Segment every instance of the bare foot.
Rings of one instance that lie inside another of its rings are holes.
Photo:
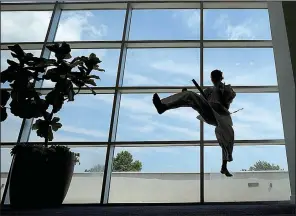
[[[160,99],[157,93],[156,92],[153,96],[153,103],[156,108],[158,113],[161,114],[166,111],[166,106],[163,104],[162,104]]]
[[[221,171],[221,173],[226,175],[228,177],[232,177],[233,175],[226,169],[221,169],[220,173]]]

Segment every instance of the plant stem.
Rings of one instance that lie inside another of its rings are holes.
[[[47,149],[48,145],[48,140],[49,142],[48,138],[49,134],[50,123],[52,119],[53,115],[53,109],[50,114],[49,119],[46,120],[48,124],[47,125],[47,136],[45,138],[45,146]]]

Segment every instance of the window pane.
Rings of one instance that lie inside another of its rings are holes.
[[[231,111],[234,111],[240,108],[244,108],[243,110],[233,114],[232,117],[234,127],[235,137],[236,140],[245,140],[268,139],[284,139],[282,121],[280,106],[279,101],[279,97],[278,93],[255,93],[251,94],[241,93],[236,96],[233,103],[230,108]],[[206,140],[216,140],[214,129],[214,127],[205,124],[205,136],[204,134]]]
[[[125,10],[113,10],[109,11],[97,10],[91,10],[87,11],[63,11],[61,17],[57,32],[56,39],[58,41],[79,41],[110,40],[121,40],[122,38],[123,27],[125,15]]]
[[[244,108],[243,110],[233,114],[232,116],[233,126],[234,131],[236,140],[245,140],[268,139],[284,139],[284,134],[283,129],[282,118],[279,101],[279,95],[276,93],[260,93],[248,94],[242,93],[237,95],[230,107],[231,112],[239,109]],[[205,123],[205,140],[216,140],[215,132],[215,128]]]
[[[204,81],[205,85],[212,85],[210,78],[210,74],[212,70],[216,69],[220,69],[224,74],[225,82],[232,85],[243,86],[275,85],[277,85],[277,81],[273,50],[272,48],[230,48],[226,49],[222,48],[210,48],[204,50],[204,60],[205,64]]]
[[[115,86],[117,73],[118,65],[120,50],[118,49],[72,49],[71,54],[72,58],[66,61],[70,61],[79,56],[88,56],[92,53],[96,54],[97,58],[98,56],[102,62],[102,63],[99,64],[101,69],[105,69],[105,72],[100,72],[96,70],[93,70],[91,74],[96,75],[97,75],[101,78],[95,81],[98,87],[108,87]],[[54,83],[49,80],[45,80],[42,87],[47,88],[49,88],[54,87],[55,83]],[[52,59],[56,59],[53,53],[52,53],[50,57]],[[77,67],[72,71],[79,71]]]
[[[106,147],[88,147],[84,148],[82,147],[78,148],[71,148],[72,151],[76,153],[80,153],[80,165],[76,164],[74,172],[70,186],[66,197],[64,203],[100,203],[102,184],[103,180],[103,176],[106,153]]]
[[[111,113],[112,109],[113,95],[95,95],[97,96],[91,95],[75,95],[75,102],[65,102],[63,108],[55,115],[61,118],[60,122],[64,125],[56,132],[54,132],[54,142],[72,142],[95,141],[107,141],[108,139]],[[44,139],[36,136],[36,131],[31,131],[30,142],[39,141],[44,141]]]
[[[136,160],[140,161],[142,165],[142,169],[136,169],[133,171],[122,171],[121,167],[122,163],[117,162],[113,167],[118,169],[113,170],[111,182],[109,203],[167,203],[190,202],[199,202],[200,194],[199,157],[199,147],[126,147],[115,147],[115,159],[119,152],[127,151],[133,156],[133,161],[131,164],[124,166],[127,167],[138,168]],[[116,160],[121,162],[121,158],[127,156],[124,154]]]
[[[285,146],[235,146],[233,154],[234,161],[228,164],[228,169],[234,176],[230,178],[224,176],[220,173],[222,152],[220,147],[205,147],[205,202],[232,202],[255,201],[271,201],[290,200],[291,191],[290,190],[289,176],[287,163]],[[247,170],[259,161],[266,162],[271,165],[256,166],[255,171],[241,171],[243,170]]]
[[[7,109],[6,109],[8,117],[7,118],[5,121],[1,122],[1,143],[4,142],[17,142],[18,136],[19,136],[20,128],[22,123],[22,119],[12,114],[11,113],[9,108],[10,106],[11,100],[10,98],[6,105]]]
[[[1,72],[7,69],[9,65],[8,65],[7,61],[8,59],[13,61],[18,62],[18,59],[14,58],[11,54],[12,52],[9,50],[1,50]],[[27,53],[31,53],[36,57],[40,57],[41,53],[41,50],[23,50]],[[10,88],[10,86],[8,82],[7,82],[3,84],[1,82],[1,88]]]
[[[196,40],[200,38],[200,11],[196,9],[180,10],[172,9],[174,10],[133,10],[130,34],[130,40]]]
[[[200,76],[199,57],[199,49],[183,48],[185,49],[179,48],[175,49],[169,48],[164,49],[129,49],[127,55],[123,85],[128,86],[187,86],[192,84],[191,80],[194,78],[198,81]]]
[[[1,12],[1,42],[44,42],[45,38],[51,17],[52,11],[23,11],[21,12]]]
[[[117,141],[143,141],[188,140],[199,140],[200,136],[199,123],[196,119],[197,114],[192,108],[180,108],[177,110],[171,110],[166,112],[161,115],[158,114],[152,102],[152,98],[153,94],[140,94],[136,95],[132,94],[125,94],[121,96],[120,111],[117,134]],[[158,94],[161,98],[169,96],[169,94]]]
[[[3,192],[4,194],[5,185],[7,180],[8,174],[9,171],[12,158],[10,154],[10,152],[11,148],[7,148],[1,147],[1,195],[0,200],[2,200]]]
[[[266,9],[217,9],[213,10],[205,10],[204,13],[205,17],[204,18],[204,39],[237,40],[270,40],[271,38],[268,10]]]

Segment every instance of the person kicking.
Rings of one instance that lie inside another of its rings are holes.
[[[153,103],[158,113],[161,114],[169,110],[178,108],[183,107],[191,107],[195,110],[200,114],[197,118],[215,127],[215,133],[217,140],[219,144],[222,149],[222,160],[221,173],[226,175],[227,177],[231,177],[232,175],[227,168],[227,162],[233,161],[232,155],[234,143],[234,133],[232,119],[229,110],[230,105],[233,101],[236,96],[236,94],[231,87],[231,85],[226,85],[222,83],[223,77],[223,73],[219,70],[213,70],[211,73],[211,79],[213,86],[208,88],[203,91],[205,97],[201,96],[195,92],[189,91],[184,87],[181,92],[162,99],[161,100],[159,96],[156,92],[153,96]]]

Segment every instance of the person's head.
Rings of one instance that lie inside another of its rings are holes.
[[[220,82],[224,79],[223,74],[221,71],[216,69],[217,70],[213,70],[211,73],[211,78],[212,82],[214,85]]]

